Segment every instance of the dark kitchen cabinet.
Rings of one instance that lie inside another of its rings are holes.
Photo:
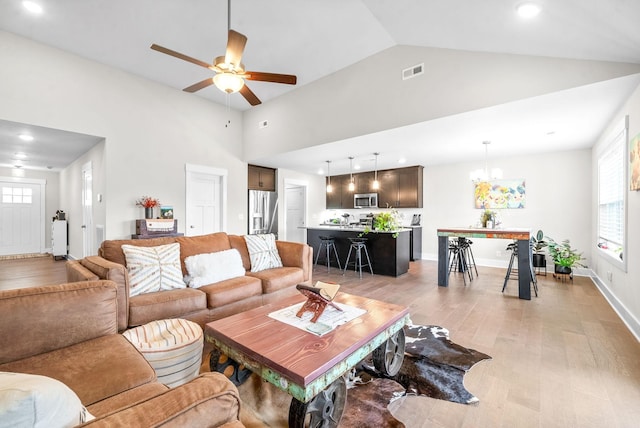
[[[353,195],[355,192],[349,190],[350,175],[331,176],[331,183],[333,190],[331,193],[326,193],[326,209],[353,209]],[[328,179],[326,179],[326,183],[328,184]]]
[[[375,173],[372,171],[353,174],[355,188],[354,192],[349,190],[350,174],[331,176],[331,182],[334,192],[326,194],[326,209],[354,209],[353,196],[357,193],[378,193],[378,208],[385,208],[389,206],[395,208],[423,208],[423,166],[417,166],[404,168],[378,171],[378,180],[381,187],[377,190],[372,189]]]
[[[395,208],[423,208],[423,166],[410,167],[379,171],[378,176],[380,187],[378,191],[380,208],[392,207]]]
[[[342,179],[337,176],[331,178],[330,182],[332,186],[332,192],[326,192],[326,209],[338,209],[342,208]],[[328,177],[326,180],[326,185],[330,184]]]
[[[252,165],[248,165],[248,190],[253,190],[276,191],[276,169]]]

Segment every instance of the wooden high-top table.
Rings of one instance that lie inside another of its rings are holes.
[[[530,233],[530,229],[499,229],[477,228],[437,228],[438,242],[438,286],[448,287],[448,272],[449,260],[448,241],[450,237],[483,238],[504,239],[517,240],[519,297],[521,299],[531,300],[530,282],[532,281],[530,270]]]
[[[333,301],[359,308],[366,309],[366,313],[322,336],[292,326],[269,317],[269,313],[306,301],[303,295],[287,298],[276,304],[271,304],[206,324],[205,335],[207,341],[214,344],[220,351],[284,391],[293,396],[289,413],[289,426],[303,427],[305,418],[311,418],[314,426],[321,421],[324,426],[337,426],[346,400],[346,388],[343,376],[373,351],[374,363],[377,369],[392,375],[400,369],[404,355],[404,326],[409,318],[408,308],[392,304],[339,292]]]

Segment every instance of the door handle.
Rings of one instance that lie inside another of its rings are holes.
[[[195,229],[195,226],[193,225],[190,226],[191,229]]]
[[[81,228],[86,229],[86,225],[82,225]]]

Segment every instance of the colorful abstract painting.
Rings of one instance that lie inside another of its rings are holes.
[[[503,180],[495,180],[478,182],[475,184],[474,197],[475,208],[482,209],[514,209],[525,208],[526,196],[524,179],[505,179]]]
[[[630,175],[630,190],[640,190],[640,133],[630,140],[630,163],[629,167]]]

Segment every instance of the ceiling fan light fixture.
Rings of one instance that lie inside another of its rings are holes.
[[[213,78],[213,81],[216,87],[222,91],[228,93],[234,93],[239,91],[244,85],[244,80],[242,77],[230,72],[217,73]]]

